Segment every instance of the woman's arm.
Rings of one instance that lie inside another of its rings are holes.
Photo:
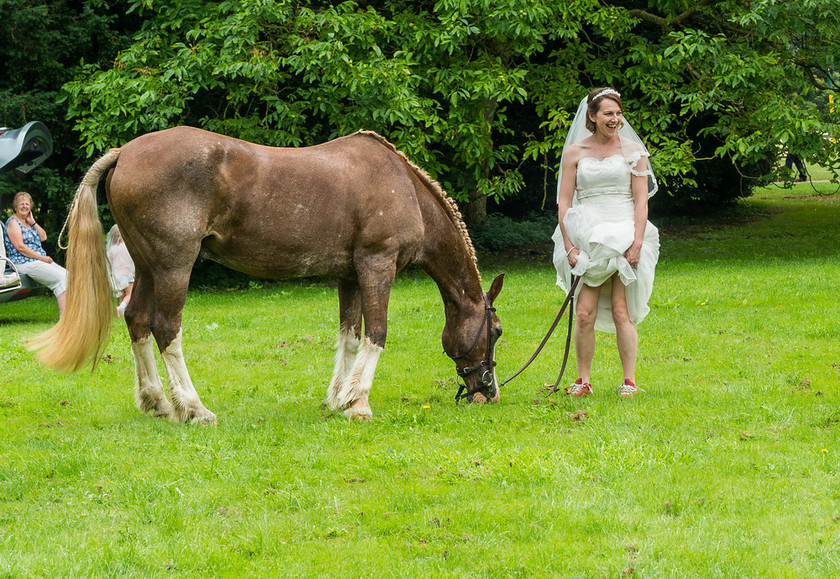
[[[38,224],[33,220],[31,227],[33,227],[38,234],[40,239],[43,243],[47,238],[47,234],[45,230]]]
[[[563,158],[562,165],[562,177],[559,185],[558,198],[558,220],[560,229],[563,237],[565,249],[567,253],[570,265],[573,267],[577,264],[577,255],[579,251],[571,241],[564,227],[564,218],[567,211],[571,208],[572,204],[576,181],[576,170],[579,154],[575,147],[570,147],[566,152]],[[575,252],[573,256],[571,252]]]
[[[27,227],[34,228],[39,237],[42,242],[46,240],[47,236],[46,232],[41,226],[37,224],[33,214],[30,210],[28,215],[25,220]]]
[[[48,256],[41,255],[30,248],[24,243],[20,226],[16,220],[10,220],[7,226],[7,234],[10,241],[16,250],[26,257],[36,259],[51,264],[53,260]],[[40,231],[45,231],[40,226],[36,226]],[[46,238],[45,232],[42,240]],[[39,236],[41,235],[39,231]]]
[[[634,239],[629,249],[625,253],[625,257],[633,268],[637,267],[639,263],[641,248],[648,218],[648,179],[646,175],[639,176],[632,175],[631,187],[635,207],[634,214]],[[637,171],[642,172],[647,170],[647,159],[643,156],[638,162],[636,166]]]

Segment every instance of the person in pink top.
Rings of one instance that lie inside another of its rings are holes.
[[[120,302],[116,309],[116,317],[122,317],[130,300],[135,278],[135,267],[120,233],[116,223],[108,232],[107,253],[111,268],[111,284]]]

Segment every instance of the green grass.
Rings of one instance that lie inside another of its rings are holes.
[[[640,326],[639,397],[623,401],[614,391],[622,375],[611,336],[599,335],[594,372],[595,396],[580,401],[559,397],[537,404],[540,386],[555,379],[563,340],[558,336],[525,374],[507,386],[498,405],[454,406],[454,366],[441,352],[442,308],[435,285],[418,270],[401,275],[392,296],[388,343],[370,396],[375,418],[370,423],[353,423],[320,407],[331,371],[337,319],[337,292],[325,282],[299,281],[243,291],[190,293],[184,316],[184,350],[203,403],[220,417],[218,427],[189,427],[141,416],[133,407],[133,374],[126,329],[115,323],[107,360],[92,374],[63,375],[41,368],[21,346],[23,337],[51,326],[56,316],[54,300],[35,298],[0,308],[0,556],[0,577],[133,576],[554,577],[828,577],[840,574],[840,399],[840,325],[836,316],[840,257],[840,199],[799,184],[790,189],[766,189],[744,205],[743,218],[670,225],[665,228],[650,317]],[[488,262],[481,267],[486,283],[501,270],[509,274],[497,304],[505,332],[497,351],[501,379],[516,370],[535,348],[562,301],[547,254],[542,263]]]
[[[831,180],[834,176],[830,169],[816,165],[806,163],[805,166],[807,171],[808,177],[811,181],[822,181]],[[795,166],[792,166],[789,170],[791,178],[796,177],[797,173]],[[838,187],[835,185],[834,190]],[[782,162],[780,166],[784,166]]]
[[[829,170],[825,168],[819,166],[806,164],[806,168],[811,179],[814,180],[830,180],[833,176]]]

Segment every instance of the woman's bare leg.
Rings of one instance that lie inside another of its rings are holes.
[[[576,300],[576,321],[574,329],[575,350],[578,374],[583,383],[589,383],[591,379],[591,369],[594,356],[595,344],[594,326],[597,313],[598,302],[600,295],[600,287],[592,287],[582,284],[580,291]]]
[[[59,317],[61,317],[63,313],[66,298],[65,293],[67,292],[63,292],[57,296],[56,297],[57,304],[59,312]]]
[[[616,328],[617,346],[624,376],[624,379],[629,379],[635,383],[635,374],[638,346],[638,336],[636,326],[630,320],[626,297],[626,287],[615,274],[612,279],[612,288],[611,301],[613,320]]]

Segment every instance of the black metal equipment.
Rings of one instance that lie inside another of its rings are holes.
[[[50,132],[44,124],[38,121],[32,121],[18,129],[0,128],[0,174],[14,170],[23,173],[29,172],[49,157],[53,149],[53,142]]]

